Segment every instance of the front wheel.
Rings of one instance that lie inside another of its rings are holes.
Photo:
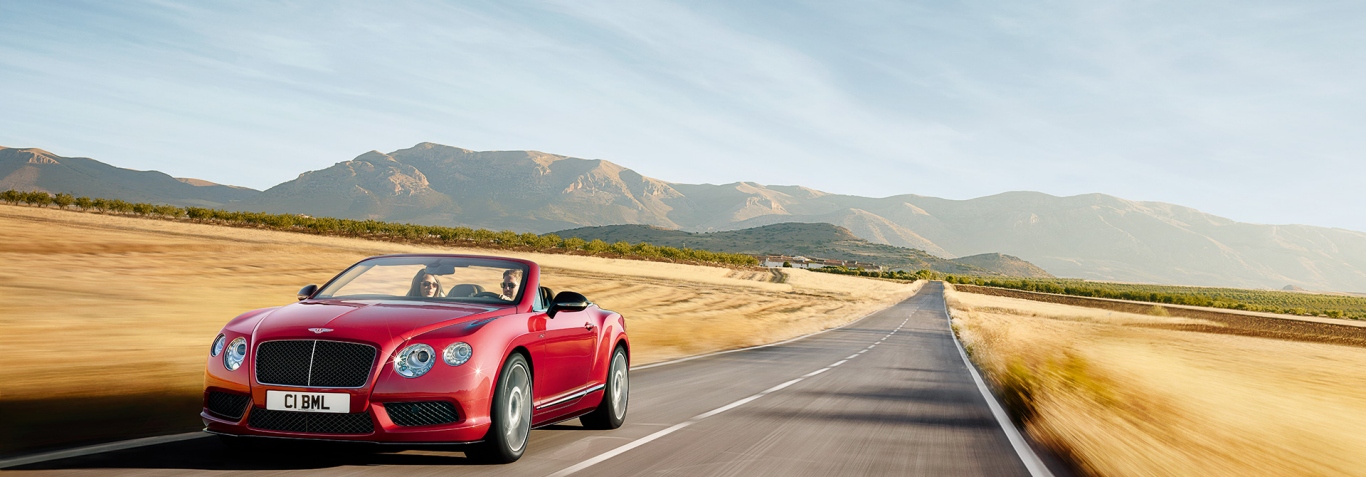
[[[588,414],[580,417],[580,421],[587,429],[617,429],[623,424],[626,415],[629,397],[629,369],[625,348],[617,347],[614,351],[602,400],[598,408]]]
[[[467,453],[468,457],[479,462],[503,464],[516,461],[524,454],[529,436],[532,406],[532,384],[528,365],[522,354],[513,354],[505,363],[499,376],[490,411],[491,426],[482,443]]]

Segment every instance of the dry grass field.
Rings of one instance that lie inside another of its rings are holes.
[[[1032,436],[1075,461],[1084,471],[1096,475],[1185,475],[1218,476],[1273,475],[1366,475],[1366,360],[1366,348],[1181,330],[1172,325],[1220,325],[1195,319],[1146,315],[959,292],[948,292],[955,328],[977,362],[996,383],[1004,399]]]
[[[253,308],[288,304],[302,285],[322,282],[363,257],[386,253],[429,252],[509,255],[532,259],[543,265],[543,284],[557,290],[574,290],[627,317],[633,344],[633,363],[638,365],[688,355],[773,342],[843,324],[906,298],[919,286],[794,270],[784,283],[772,283],[770,272],[577,256],[425,247],[361,240],[0,205],[0,359],[0,453],[78,439],[93,440],[196,428],[202,372],[210,342],[227,319]]]

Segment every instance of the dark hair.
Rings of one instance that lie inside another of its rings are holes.
[[[418,271],[414,277],[409,291],[407,296],[414,297],[424,297],[421,286],[424,279],[429,276],[437,283],[435,297],[442,297],[446,294],[439,279],[436,275],[430,274],[424,269]]]

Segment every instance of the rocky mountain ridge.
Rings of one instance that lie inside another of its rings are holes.
[[[224,186],[195,187],[156,172],[126,171],[88,159],[63,158],[30,150],[23,162],[15,159],[22,150],[0,149],[0,187],[78,192],[85,195],[196,205],[220,204],[235,209],[477,227],[543,233],[587,226],[638,224],[695,232],[739,230],[782,223],[827,223],[837,225],[872,243],[919,249],[946,259],[994,253],[1016,256],[1058,276],[1117,281],[1280,289],[1287,284],[1315,290],[1366,291],[1366,232],[1312,226],[1247,224],[1167,203],[1132,201],[1102,194],[1057,197],[1037,192],[1010,192],[968,200],[952,200],[908,194],[879,198],[832,194],[799,186],[775,186],[749,182],[726,184],[679,184],[651,178],[611,162],[528,151],[476,151],[423,142],[411,148],[386,153],[372,151],[256,193]],[[185,195],[210,189],[238,195]],[[58,166],[66,167],[66,178],[54,183]],[[142,174],[146,181],[128,180],[129,174]],[[170,190],[167,182],[186,189]]]
[[[696,233],[645,225],[623,225],[583,227],[555,232],[562,238],[577,237],[586,240],[598,239],[608,242],[624,241],[632,243],[645,242],[661,246],[702,248],[707,250],[755,255],[783,255],[873,263],[891,268],[912,271],[928,269],[950,274],[994,275],[1043,278],[1052,276],[1044,270],[1016,257],[995,253],[948,259],[942,258],[917,249],[873,243],[857,236],[844,227],[825,223],[781,223],[746,229]]]
[[[220,185],[197,179],[178,179],[157,171],[137,171],[115,167],[89,158],[63,157],[38,148],[12,148],[0,147],[0,190],[39,190],[53,193],[70,192],[92,197],[116,198],[136,202],[166,203],[181,206],[224,207],[256,195],[258,191],[241,187]]]

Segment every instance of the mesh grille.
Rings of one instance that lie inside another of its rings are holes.
[[[261,343],[258,349],[255,370],[258,382],[277,385],[323,387],[359,387],[365,384],[369,376],[377,352],[375,348],[364,344],[308,340],[286,340]]]
[[[251,400],[250,396],[211,391],[206,398],[205,405],[209,412],[218,416],[233,420],[240,420]]]
[[[369,434],[374,432],[373,422],[367,412],[347,414],[275,411],[257,407],[253,408],[248,420],[250,427],[258,429],[290,432],[320,434]]]
[[[327,341],[318,341],[314,352],[312,373],[310,386],[321,387],[360,387],[367,381],[376,353],[375,348],[365,345]]]
[[[389,417],[395,424],[402,426],[422,426],[452,423],[459,419],[455,408],[451,403],[443,401],[432,401],[430,402],[391,403],[385,403],[384,406]]]
[[[301,386],[306,386],[308,381],[309,367],[311,361],[313,348],[313,341],[274,341],[262,343],[258,348],[255,371],[258,382],[273,384]]]

